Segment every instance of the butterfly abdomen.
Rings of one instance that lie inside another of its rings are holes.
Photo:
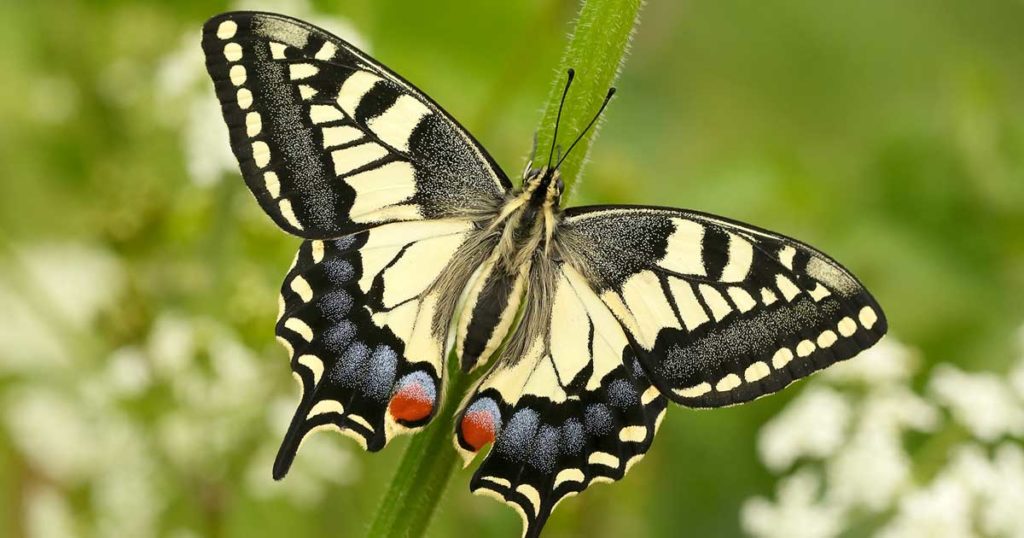
[[[504,207],[498,211],[482,233],[495,238],[490,257],[480,270],[476,279],[469,283],[466,301],[459,320],[456,336],[456,348],[463,370],[468,372],[487,359],[495,352],[514,328],[516,315],[520,308],[527,285],[527,277],[535,263],[543,260],[538,254],[550,240],[554,226],[557,196],[536,197],[535,185],[528,183],[525,189],[508,198]]]
[[[497,252],[485,265],[480,275],[472,284],[459,321],[456,344],[461,366],[464,371],[469,371],[495,352],[511,330],[524,293],[529,266],[515,267],[496,261],[501,252]]]

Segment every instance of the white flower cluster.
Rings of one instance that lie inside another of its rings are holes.
[[[120,292],[123,270],[114,256],[100,249],[76,243],[35,243],[30,246],[13,249],[12,255],[0,261],[0,271],[5,275],[0,280],[0,347],[4,355],[0,365],[0,375],[43,375],[55,368],[71,366],[70,349],[57,333],[61,331],[79,331],[91,323],[96,312],[108,306]]]
[[[148,266],[130,266],[109,251],[90,244],[32,242],[0,252],[0,430],[4,452],[10,452],[11,475],[22,502],[7,512],[21,519],[13,525],[30,537],[206,535],[209,529],[182,528],[173,521],[175,510],[221,511],[231,496],[245,496],[253,502],[287,502],[309,509],[331,490],[359,476],[351,444],[330,436],[312,438],[286,480],[271,487],[272,458],[288,423],[296,392],[288,380],[282,350],[264,358],[246,346],[235,331],[223,322],[161,307],[162,297],[142,297],[156,318],[148,322],[122,308],[126,301],[140,301],[134,285],[147,277]],[[152,94],[158,106],[145,108],[181,135],[187,170],[196,185],[209,185],[237,168],[199,44],[199,21],[194,21],[181,41],[159,62],[152,77],[144,76],[145,68],[128,59],[113,60],[98,76],[99,94],[116,106],[127,106]],[[59,125],[77,112],[77,92],[68,78],[41,79],[29,109],[36,121]],[[234,8],[281,11],[323,24],[360,46],[366,46],[344,20],[320,18],[306,0],[240,1]],[[55,108],[45,102],[54,95],[67,106]]]
[[[260,500],[278,494],[303,507],[320,501],[330,486],[349,483],[359,472],[347,445],[330,437],[311,444],[283,487],[268,488],[272,457],[288,419],[278,416],[283,404],[272,404],[273,421],[269,423],[267,401],[275,401],[280,388],[268,381],[278,379],[283,367],[279,353],[275,360],[259,357],[244,345],[229,328],[214,320],[164,313],[157,317],[143,341],[111,350],[106,342],[95,336],[98,316],[114,307],[124,292],[126,271],[115,257],[99,248],[80,244],[53,244],[15,250],[15,255],[0,261],[0,295],[6,306],[0,315],[0,377],[6,381],[0,394],[0,424],[16,452],[24,494],[23,525],[28,536],[151,536],[160,534],[162,516],[173,498],[194,497],[219,484],[241,484],[231,490]],[[241,469],[229,469],[228,463],[242,463]],[[79,507],[84,492],[88,509]]]
[[[836,366],[809,382],[808,387],[761,429],[758,448],[761,459],[779,477],[774,499],[757,497],[746,500],[740,518],[746,533],[763,538],[828,538],[853,532],[887,538],[992,536],[1024,538],[1024,387],[1024,328],[1021,332],[1021,357],[1007,378],[988,372],[968,373],[946,363],[933,369],[923,395],[914,391],[911,384],[918,362],[913,351],[889,337],[855,359]],[[908,447],[914,438],[914,452]]]

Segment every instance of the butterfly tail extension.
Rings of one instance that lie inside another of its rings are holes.
[[[286,476],[291,467],[300,445],[306,435],[306,417],[310,407],[309,403],[310,399],[303,397],[289,425],[275,458],[272,469],[272,476],[274,480],[281,480]]]

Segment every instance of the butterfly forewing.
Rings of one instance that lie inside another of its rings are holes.
[[[450,116],[417,89],[341,39],[301,21],[278,15],[261,13],[229,13],[212,18],[204,27],[203,49],[229,131],[232,146],[248,186],[267,213],[285,230],[302,237],[318,239],[336,237],[383,223],[450,217],[493,208],[511,184],[482,148]]]
[[[567,209],[562,236],[570,262],[578,266],[622,324],[651,378],[673,401],[695,407],[714,407],[744,402],[777,391],[793,381],[856,354],[875,343],[887,330],[886,318],[873,298],[847,270],[823,253],[793,239],[718,217],[677,209],[621,207],[584,207]]]

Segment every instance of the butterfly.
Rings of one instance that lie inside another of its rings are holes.
[[[455,446],[467,460],[491,446],[471,482],[471,489],[507,502],[523,516],[525,536],[537,536],[557,503],[597,482],[619,480],[648,451],[670,401],[693,409],[727,406],[759,398],[874,345],[888,329],[882,309],[856,278],[832,258],[798,240],[706,213],[671,208],[615,205],[560,208],[564,187],[557,164],[526,168],[517,188],[478,142],[438,104],[391,70],[338,37],[300,20],[269,13],[236,12],[216,16],[204,25],[202,45],[241,173],[260,206],[282,230],[304,239],[281,288],[276,333],[303,392],[274,464],[274,478],[285,476],[303,439],[316,430],[333,429],[353,438],[366,450],[378,451],[396,436],[424,427],[440,408],[450,350],[464,372],[485,372],[463,400],[454,434]]]

